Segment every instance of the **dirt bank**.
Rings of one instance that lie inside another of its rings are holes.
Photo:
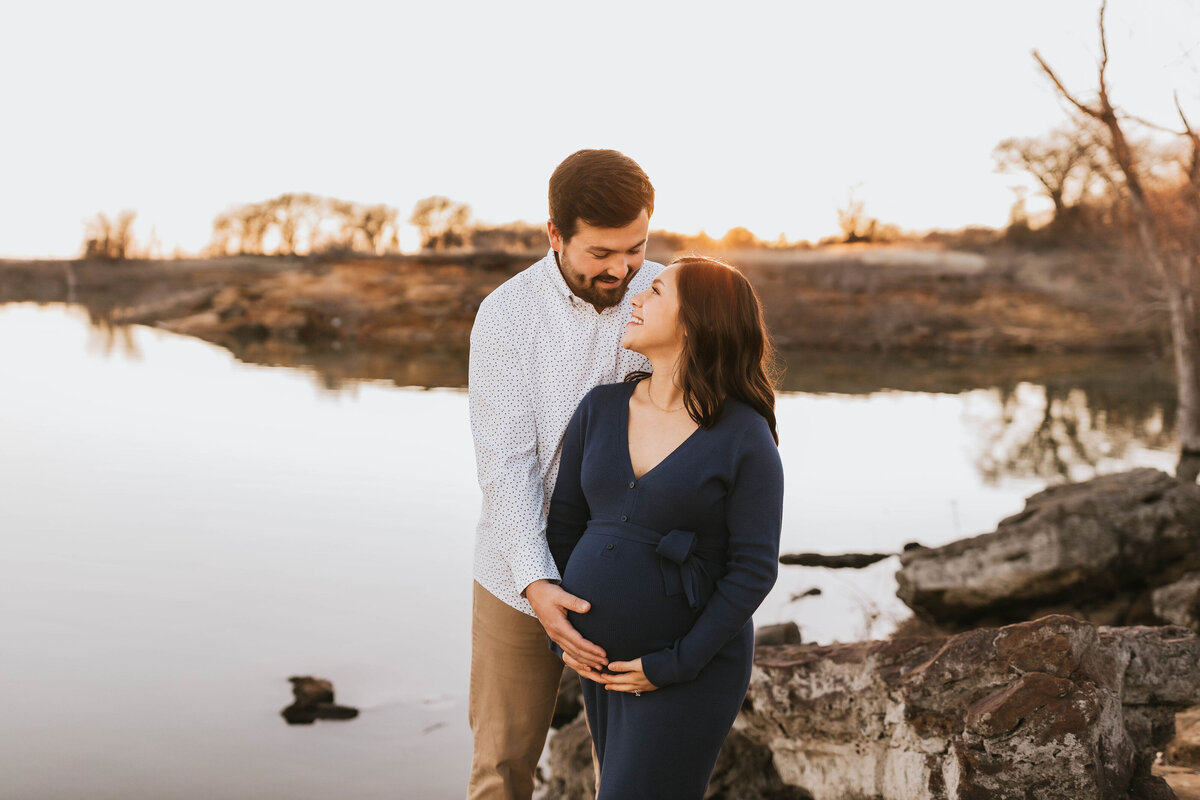
[[[1100,252],[943,251],[926,248],[866,247],[729,254],[725,257],[742,267],[761,294],[774,339],[780,347],[834,350],[980,353],[1136,351],[1160,351],[1167,337],[1150,285],[1124,255]],[[373,258],[319,258],[232,257],[220,259],[110,263],[83,261],[0,261],[0,301],[78,302],[87,306],[95,318],[112,323],[147,323],[234,347],[255,343],[350,343],[412,351],[461,352],[467,348],[470,327],[479,303],[493,288],[542,254],[461,253]]]

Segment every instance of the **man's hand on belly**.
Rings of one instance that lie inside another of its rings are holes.
[[[526,588],[525,595],[548,636],[564,650],[564,656],[569,656],[577,663],[584,667],[599,670],[608,663],[605,650],[583,638],[567,619],[567,612],[586,613],[591,606],[588,602],[569,593],[549,580],[536,580]],[[575,666],[567,664],[578,670]]]

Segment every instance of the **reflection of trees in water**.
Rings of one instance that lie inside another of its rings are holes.
[[[1003,476],[1080,481],[1096,476],[1108,462],[1124,460],[1135,448],[1170,449],[1175,437],[1173,393],[1154,386],[1132,386],[1126,381],[1122,390],[1102,384],[1091,390],[1075,385],[1023,383],[973,392],[967,399],[967,415],[979,430],[979,449],[975,462],[985,482],[994,483]]]
[[[89,321],[88,330],[88,351],[99,353],[107,357],[117,353],[130,360],[140,361],[143,355],[133,335],[133,330],[131,326],[111,323],[106,312],[86,308]]]

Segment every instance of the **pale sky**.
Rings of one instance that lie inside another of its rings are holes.
[[[303,3],[207,2],[43,2],[0,5],[0,257],[73,256],[79,252],[86,217],[135,209],[140,237],[153,228],[166,249],[198,250],[210,239],[212,218],[230,206],[294,191],[395,206],[406,219],[417,199],[438,193],[469,204],[482,222],[545,221],[547,179],[558,161],[580,147],[615,147],[639,161],[657,187],[653,227],[718,235],[740,224],[764,238],[815,239],[836,232],[836,211],[853,187],[867,214],[909,230],[1005,224],[1020,178],[995,173],[992,150],[1003,137],[1039,135],[1065,120],[1065,111],[1030,54],[1036,47],[1074,91],[1090,98],[1096,82],[1098,0],[1015,0],[1002,4],[953,0],[694,3],[622,2]],[[1195,123],[1200,116],[1200,0],[1111,0],[1108,18],[1111,98],[1133,113],[1175,127],[1174,89]]]

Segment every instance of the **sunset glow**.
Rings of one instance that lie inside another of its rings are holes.
[[[816,239],[836,232],[836,211],[852,189],[868,214],[906,230],[1006,224],[1015,186],[1032,186],[1026,177],[996,173],[992,150],[1006,136],[1038,136],[1066,119],[1064,109],[1030,53],[1036,47],[1071,87],[1090,98],[1096,85],[1097,1],[1023,1],[997,6],[949,2],[749,2],[720,17],[672,4],[609,3],[601,10],[547,3],[461,5],[349,3],[332,6],[214,3],[184,7],[125,0],[109,4],[57,3],[9,5],[0,14],[0,103],[6,123],[0,140],[0,257],[73,256],[79,253],[86,217],[135,209],[138,241],[156,237],[163,253],[197,251],[211,239],[213,217],[231,206],[294,191],[393,206],[405,220],[417,199],[438,193],[469,204],[482,222],[544,221],[547,176],[564,156],[581,147],[613,147],[638,159],[657,185],[658,205],[651,227],[719,235],[734,225],[747,226],[762,239]],[[1115,0],[1109,6],[1110,77],[1114,100],[1138,116],[1175,126],[1172,93],[1200,119],[1200,5],[1180,0],[1144,4]]]

